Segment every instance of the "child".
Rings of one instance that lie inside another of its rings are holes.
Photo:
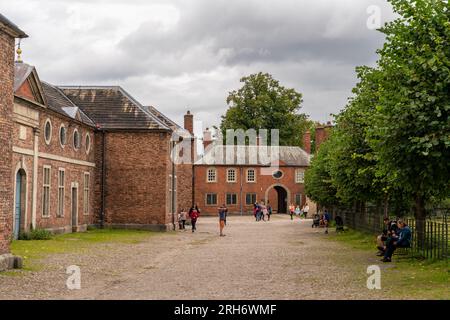
[[[181,224],[180,225],[180,229],[185,230],[186,230],[185,228],[187,217],[187,213],[185,209],[183,208],[181,211],[180,216],[180,220]]]

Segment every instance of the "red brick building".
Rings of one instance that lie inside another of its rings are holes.
[[[217,145],[211,145],[207,150],[204,156],[194,163],[194,200],[202,210],[202,214],[216,215],[218,205],[226,204],[230,213],[245,214],[252,213],[253,205],[256,201],[270,203],[274,213],[286,213],[290,204],[303,206],[307,200],[304,189],[304,174],[309,164],[309,155],[299,147],[279,147],[279,157],[278,168],[272,168],[259,156],[267,153],[266,147],[260,146],[239,146],[234,148],[234,157],[229,157],[227,146]]]
[[[12,118],[13,102],[14,97],[13,93],[14,81],[14,58],[15,38],[24,38],[28,36],[10,21],[0,14],[0,156],[0,254],[0,271],[8,267],[7,254],[9,251],[9,245],[11,238],[13,203],[13,194],[11,184],[10,174],[12,170],[12,134],[13,128],[11,118]]]

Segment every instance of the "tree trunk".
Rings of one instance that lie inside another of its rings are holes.
[[[416,227],[415,225],[416,231],[418,249],[419,248],[421,249],[425,247],[425,240],[426,218],[425,201],[423,197],[419,195],[416,195],[415,198],[414,215],[415,213]]]

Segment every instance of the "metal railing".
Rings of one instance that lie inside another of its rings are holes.
[[[445,210],[439,209],[439,211],[433,211],[426,220],[418,221],[414,218],[410,217],[402,217],[411,229],[412,234],[411,249],[407,251],[411,256],[434,260],[450,259],[449,244],[449,234],[448,209]],[[379,208],[373,207],[367,207],[361,212],[356,212],[353,210],[346,210],[338,209],[332,210],[333,218],[338,214],[344,219],[344,225],[352,229],[376,235],[380,234],[383,229],[383,220],[384,216]],[[392,219],[396,219],[396,217],[389,217]]]

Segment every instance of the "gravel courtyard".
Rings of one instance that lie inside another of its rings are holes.
[[[190,231],[158,234],[136,244],[102,243],[91,247],[82,254],[73,253],[53,254],[38,262],[46,267],[38,271],[22,271],[15,275],[0,276],[0,299],[288,299],[380,299],[382,292],[366,288],[367,266],[378,263],[377,257],[348,247],[340,243],[327,240],[322,229],[312,229],[310,220],[291,220],[285,216],[274,216],[271,222],[255,222],[253,217],[240,217],[230,216],[224,237],[218,237],[218,222],[216,218],[200,218],[198,224],[198,231],[194,234]],[[77,265],[81,267],[82,290],[67,290],[66,285],[66,268],[71,265]],[[383,298],[389,298],[384,291]]]

